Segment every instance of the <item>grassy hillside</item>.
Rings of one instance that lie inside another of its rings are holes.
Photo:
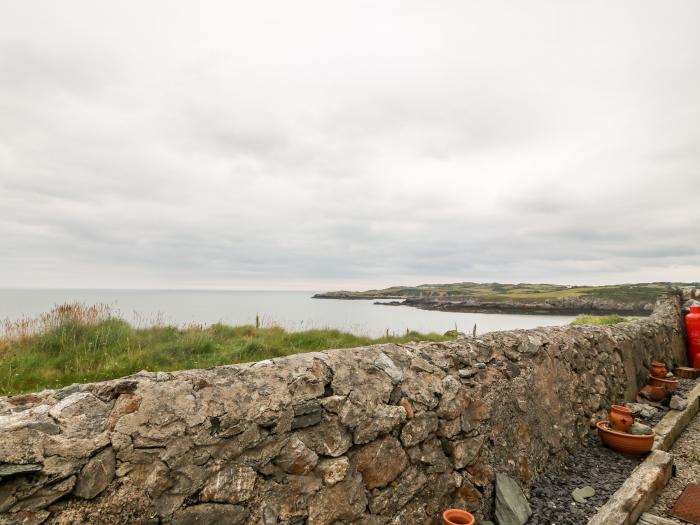
[[[336,348],[345,348],[378,343],[426,340],[440,341],[450,339],[441,335],[410,332],[400,337],[392,336],[373,339],[333,330],[313,330],[291,333],[278,327],[230,326],[219,324],[208,327],[179,328],[172,326],[158,326],[150,328],[134,328],[126,322],[111,315],[107,308],[64,305],[38,319],[5,324],[5,339],[0,340],[0,396],[64,386],[76,382],[84,383],[121,377],[141,370],[168,371],[255,361],[298,353]]]
[[[513,284],[464,282],[447,284],[426,284],[418,286],[397,286],[384,289],[359,292],[332,292],[329,296],[339,293],[355,298],[369,297],[431,298],[450,300],[464,300],[471,299],[483,302],[538,302],[565,297],[589,297],[624,302],[653,302],[659,294],[682,283],[653,283],[600,286],[571,286],[544,284]]]

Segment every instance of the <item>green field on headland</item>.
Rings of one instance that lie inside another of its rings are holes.
[[[64,305],[40,318],[5,324],[5,338],[0,340],[0,396],[60,387],[74,383],[83,383],[117,378],[143,370],[166,371],[200,368],[255,361],[298,353],[336,348],[344,348],[390,342],[398,343],[423,340],[441,341],[451,339],[442,335],[410,332],[403,335],[377,338],[361,337],[331,329],[288,332],[279,327],[229,326],[218,324],[207,327],[194,326],[190,327],[159,326],[147,328],[135,328],[123,320],[112,316],[107,308]]]

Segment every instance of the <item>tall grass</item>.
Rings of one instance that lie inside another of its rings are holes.
[[[82,303],[74,302],[55,306],[52,310],[37,317],[27,317],[16,320],[5,319],[2,323],[2,335],[4,341],[14,341],[23,340],[35,335],[45,333],[52,329],[68,323],[77,323],[85,325],[93,325],[113,317],[112,311],[109,305],[103,304],[86,305]]]
[[[194,325],[183,328],[163,325],[136,328],[114,315],[106,305],[87,306],[76,303],[58,306],[52,311],[37,318],[4,323],[4,336],[0,343],[0,396],[51,388],[56,388],[77,382],[83,383],[121,377],[141,370],[164,371],[199,368],[254,361],[304,352],[388,342],[404,342],[420,340],[443,341],[451,337],[411,332],[401,336],[389,335],[379,338],[362,337],[332,329],[322,329],[288,332],[279,327],[231,326],[216,324],[207,327]]]

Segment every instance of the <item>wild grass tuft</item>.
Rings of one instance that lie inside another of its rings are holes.
[[[117,378],[143,370],[166,371],[208,367],[261,360],[304,352],[390,342],[399,343],[421,340],[444,341],[452,338],[434,334],[423,334],[411,331],[401,336],[389,335],[374,339],[330,329],[289,332],[277,326],[257,327],[253,325],[235,326],[216,324],[209,326],[193,325],[182,328],[164,325],[136,328],[116,316],[104,305],[89,306],[78,304],[60,305],[41,317],[3,325],[6,334],[0,342],[0,396],[59,387],[78,382],[83,383]]]

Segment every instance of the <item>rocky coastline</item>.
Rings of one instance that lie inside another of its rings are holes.
[[[369,295],[357,295],[350,292],[332,292],[313,295],[317,299],[362,300],[375,300],[374,304],[384,306],[407,306],[425,310],[467,313],[482,313],[573,316],[582,314],[589,315],[606,315],[645,316],[650,315],[653,309],[653,303],[645,302],[623,302],[587,297],[566,297],[538,302],[526,302],[506,301],[502,302],[480,301],[472,299],[461,299],[409,298],[397,296]]]

